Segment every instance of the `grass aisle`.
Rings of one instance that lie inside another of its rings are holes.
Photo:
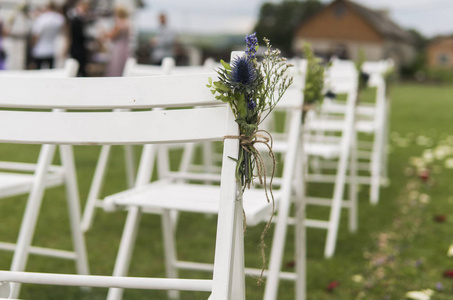
[[[429,288],[433,291],[431,299],[453,299],[453,279],[442,276],[446,270],[453,269],[453,258],[447,257],[447,250],[453,242],[451,224],[453,220],[453,189],[451,185],[453,149],[453,127],[451,123],[453,107],[453,86],[397,85],[392,91],[391,132],[389,174],[392,183],[388,188],[382,189],[380,202],[375,208],[367,202],[367,189],[361,191],[359,230],[357,234],[348,234],[345,217],[339,238],[337,252],[332,260],[324,260],[321,256],[322,249],[316,243],[309,252],[308,274],[309,280],[309,299],[404,299],[408,291],[424,291]],[[328,292],[328,286],[338,286]],[[310,237],[308,241],[313,241],[315,237]]]
[[[389,167],[390,187],[381,190],[381,201],[376,207],[368,203],[368,189],[363,187],[360,194],[359,229],[356,234],[350,234],[347,229],[347,214],[343,212],[335,257],[326,261],[322,256],[326,231],[308,230],[308,299],[318,300],[329,299],[341,300],[364,299],[404,299],[407,292],[430,289],[435,292],[430,299],[453,299],[453,273],[443,273],[453,268],[453,258],[447,257],[447,251],[453,242],[453,188],[451,181],[453,173],[453,127],[451,123],[453,108],[453,86],[395,85],[392,92],[391,131],[391,149]],[[92,274],[109,275],[112,271],[115,257],[125,218],[124,212],[108,214],[98,210],[93,228],[86,236]],[[37,228],[34,245],[72,249],[63,188],[47,190]],[[183,214],[178,232],[178,249],[180,258],[212,262],[216,219],[198,215]],[[160,217],[147,214],[143,219],[129,274],[137,276],[164,276],[163,254],[160,230]],[[105,299],[106,289],[93,289],[88,295],[76,288],[39,286],[23,286],[21,299]],[[23,212],[26,196],[0,200],[0,240],[15,241]],[[99,149],[95,147],[76,147],[76,158],[82,200],[87,195]],[[122,149],[115,146],[104,193],[107,195],[125,188]],[[26,270],[48,272],[74,272],[74,264],[69,261],[31,256]],[[0,159],[10,159],[35,161],[38,148],[13,145],[0,145]],[[247,265],[261,267],[261,259],[258,254],[259,237],[262,227],[248,228],[246,233]],[[126,291],[124,299],[167,299],[164,291],[136,291]],[[262,299],[263,287],[256,287],[256,279],[247,278],[247,299]],[[294,299],[292,283],[285,282],[280,287],[279,300]],[[0,269],[9,269],[12,257],[11,253],[0,251]],[[292,270],[292,246],[289,242],[285,259],[285,270]],[[183,293],[181,299],[207,299],[207,293]],[[190,272],[181,272],[182,276],[197,276]],[[290,229],[289,240],[293,237]],[[271,233],[267,242],[271,243]]]

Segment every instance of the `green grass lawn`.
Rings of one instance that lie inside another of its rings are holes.
[[[451,123],[453,108],[453,86],[432,86],[408,84],[397,84],[391,91],[391,137],[389,151],[389,175],[392,185],[382,189],[380,201],[376,207],[368,203],[368,189],[362,186],[360,194],[359,229],[354,235],[347,231],[347,214],[343,213],[335,256],[330,259],[323,259],[325,231],[312,229],[308,231],[308,299],[404,299],[406,292],[431,289],[435,292],[430,299],[453,299],[453,279],[443,277],[443,272],[453,268],[453,258],[447,257],[447,251],[453,240],[453,189],[451,181],[453,170],[449,168],[449,158],[453,158],[453,152],[448,152],[449,147],[453,147],[453,127]],[[86,235],[91,270],[92,274],[105,275],[111,274],[125,218],[125,212],[106,213],[98,209],[93,228]],[[46,191],[33,245],[59,247],[65,249],[72,249],[63,187]],[[212,262],[216,219],[200,215],[182,214],[178,234],[178,252],[180,258],[208,262]],[[160,217],[155,215],[144,215],[130,270],[130,276],[164,276],[163,252],[160,227]],[[105,299],[107,289],[93,289],[88,293],[76,288],[26,285],[22,288],[21,299]],[[25,204],[26,196],[0,200],[0,235],[2,240],[12,242],[16,240]],[[100,147],[76,147],[75,151],[81,195],[83,202],[87,195],[98,153]],[[107,195],[125,188],[122,148],[115,146],[103,194]],[[28,262],[27,271],[74,273],[74,262],[31,255]],[[0,160],[10,160],[36,161],[39,148],[35,146],[1,145],[0,150]],[[245,237],[247,266],[261,267],[258,245],[262,227],[248,228]],[[127,290],[124,299],[166,299],[166,292]],[[257,278],[247,278],[247,299],[261,299],[264,288],[256,285]],[[293,282],[281,282],[278,300],[293,299]],[[426,183],[419,178],[415,164],[420,165],[423,160],[431,173]],[[292,231],[290,229],[284,269],[291,270],[292,254]],[[0,269],[9,269],[13,254],[1,251],[0,256]],[[182,293],[182,299],[207,299],[208,293]],[[181,276],[204,276],[208,278],[211,274],[188,272],[181,272]],[[332,291],[327,291],[327,286],[334,281],[339,285]],[[440,154],[434,150],[440,145],[444,147],[444,155]],[[272,232],[266,241],[270,245]]]

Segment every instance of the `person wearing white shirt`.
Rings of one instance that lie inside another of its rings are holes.
[[[32,27],[33,46],[32,51],[32,56],[37,68],[39,69],[43,68],[43,64],[47,64],[49,68],[53,68],[56,51],[56,42],[57,38],[61,32],[64,25],[64,16],[58,12],[56,6],[52,2],[48,4],[46,11],[37,17]]]
[[[161,13],[159,16],[159,26],[157,30],[156,36],[151,40],[151,45],[153,49],[151,55],[151,59],[152,63],[157,65],[161,65],[162,61],[165,57],[174,57],[175,53],[174,54],[174,49],[176,40],[176,36],[174,32],[167,27],[167,19],[165,14]]]

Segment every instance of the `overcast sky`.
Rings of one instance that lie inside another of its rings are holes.
[[[179,32],[210,33],[249,33],[253,28],[258,16],[260,7],[263,2],[280,2],[278,0],[164,0],[145,0],[147,8],[138,15],[136,21],[140,27],[153,30],[157,27],[157,14],[162,11],[167,13],[169,20],[169,25],[175,30]],[[414,28],[429,37],[439,34],[453,34],[453,0],[355,0],[371,8],[386,9],[390,11],[392,19],[405,28]],[[322,0],[322,2],[329,3],[329,0]]]

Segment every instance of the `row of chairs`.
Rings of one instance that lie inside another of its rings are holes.
[[[188,172],[187,165],[180,173],[170,172],[167,163],[168,147],[152,144],[144,146],[134,187],[130,190],[108,197],[101,203],[98,198],[111,144],[133,144],[146,142],[203,141],[221,138],[226,135],[235,135],[232,124],[222,136],[211,132],[208,138],[203,136],[209,126],[212,132],[225,125],[218,122],[232,117],[207,95],[205,85],[207,77],[216,74],[176,75],[152,78],[102,79],[40,80],[31,87],[37,89],[39,84],[49,88],[57,83],[66,90],[54,88],[45,101],[35,97],[40,90],[29,90],[33,96],[15,96],[16,102],[9,99],[13,92],[0,99],[5,107],[37,108],[80,109],[114,109],[114,112],[86,112],[82,118],[89,120],[83,129],[95,126],[89,138],[85,136],[86,132],[62,125],[66,133],[74,133],[75,137],[59,135],[62,140],[46,137],[32,142],[83,144],[108,144],[103,146],[81,225],[77,223],[80,217],[75,213],[73,231],[88,230],[91,224],[95,207],[101,205],[108,209],[128,208],[128,216],[114,272],[114,277],[84,277],[7,272],[0,273],[0,281],[46,283],[114,287],[109,292],[108,299],[121,299],[123,288],[153,288],[181,290],[192,289],[199,285],[202,290],[212,290],[211,299],[244,299],[243,273],[258,274],[260,270],[243,269],[242,200],[238,196],[236,183],[224,178],[235,174],[231,162],[224,158],[237,156],[237,141],[225,140],[221,176]],[[267,278],[265,299],[276,299],[279,278],[296,280],[297,299],[305,299],[305,226],[328,229],[325,256],[330,257],[334,252],[341,208],[346,206],[350,211],[350,230],[357,230],[357,211],[355,149],[355,131],[358,126],[354,119],[356,109],[357,73],[342,70],[335,76],[335,67],[330,70],[331,89],[338,93],[348,93],[346,105],[329,112],[326,101],[319,116],[309,116],[301,127],[303,98],[304,61],[298,67],[296,84],[288,92],[278,107],[288,112],[286,136],[275,140],[274,151],[284,155],[284,168],[276,198],[276,226],[272,244],[269,269],[266,273]],[[130,260],[141,213],[148,210],[162,214],[166,252],[167,278],[177,278],[177,268],[214,271],[213,281],[196,282],[181,280],[148,280],[125,278]],[[176,210],[219,214],[219,224],[226,224],[217,229],[216,259],[213,265],[179,261],[176,257],[174,234],[177,217],[171,212]],[[331,214],[328,221],[304,219],[303,180],[326,181],[318,168],[314,174],[309,174],[307,159],[310,155],[327,159],[337,158],[334,191],[332,199],[306,198],[308,204],[331,205]],[[253,189],[244,193],[244,210],[248,226],[267,220],[273,208],[264,201],[262,189]],[[297,225],[296,274],[280,272],[288,224]],[[113,127],[116,120],[144,122],[127,128],[158,128],[163,132],[146,135],[138,131],[133,137],[126,136],[127,129],[113,128],[107,133],[109,125]],[[71,146],[60,146],[65,174],[68,178],[75,174],[71,157]],[[201,73],[199,69],[186,70],[175,68],[170,61],[158,70],[162,74]],[[89,274],[82,234],[79,257],[79,274]],[[144,66],[134,66],[131,60],[125,70],[127,76],[142,75],[150,75]],[[130,186],[134,179],[132,151],[130,145],[125,147]],[[210,110],[219,118],[210,125],[201,120],[208,106],[213,106]],[[155,156],[158,156],[159,181],[149,184]],[[158,110],[164,107],[195,106],[197,109],[175,112]],[[222,185],[188,184],[189,179],[210,182],[221,180]],[[172,118],[177,118],[182,126],[169,126],[168,132],[161,129]],[[29,79],[9,79],[16,89],[19,83],[29,87]],[[49,153],[41,176],[47,180],[48,165],[53,155]],[[349,202],[342,200],[346,183],[351,185]],[[296,204],[295,218],[290,218],[290,205],[295,198]],[[54,122],[68,122],[61,120],[75,115],[59,111],[55,115],[66,116]],[[109,99],[104,94],[113,95],[111,104],[101,100],[92,101],[97,97]],[[137,112],[130,109],[158,107],[151,112]],[[40,190],[36,197],[42,198],[43,185],[37,181]],[[103,125],[94,120],[98,117],[110,122]],[[187,126],[184,130],[185,138],[174,131]],[[339,143],[338,136],[327,135],[328,131],[341,133]],[[16,284],[11,295],[17,297],[19,288]],[[169,298],[178,298],[178,292],[170,291]],[[331,118],[333,114],[346,116],[341,120]],[[11,271],[24,271],[24,263]],[[12,133],[1,140],[11,143]],[[28,142],[19,138],[20,129],[14,142]],[[212,153],[212,148],[205,146],[205,153]],[[80,208],[74,205],[70,211],[78,212]],[[184,152],[189,153],[193,146],[187,146]],[[220,202],[209,201],[218,197],[220,192]],[[25,261],[30,248],[22,255]],[[63,94],[74,92],[64,100]],[[76,191],[76,183],[69,190]],[[178,201],[182,196],[187,202]],[[56,100],[59,91],[60,102]],[[150,99],[158,95],[160,99]]]

